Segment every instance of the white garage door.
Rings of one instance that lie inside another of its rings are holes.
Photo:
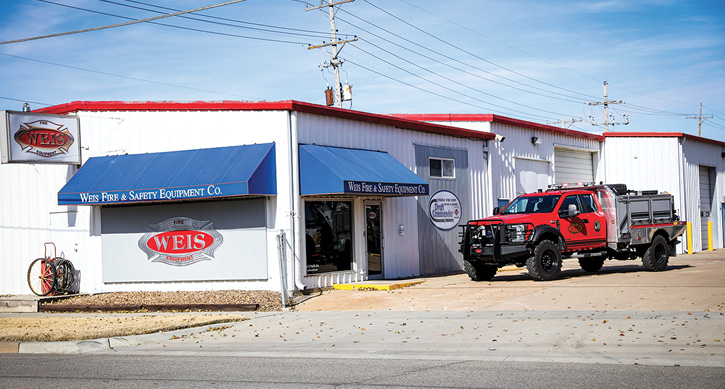
[[[549,163],[545,161],[540,161],[517,158],[515,160],[516,182],[516,195],[535,192],[539,189],[547,189],[549,184],[550,170]]]
[[[585,182],[594,182],[593,153],[588,151],[575,150],[562,148],[555,148],[555,158],[554,162],[555,174],[555,184]]]

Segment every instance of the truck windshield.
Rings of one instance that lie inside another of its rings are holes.
[[[512,201],[500,214],[502,215],[517,214],[540,213],[549,213],[553,211],[561,195],[542,195],[540,196],[531,196],[519,197]]]

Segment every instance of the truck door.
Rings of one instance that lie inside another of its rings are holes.
[[[566,196],[561,203],[559,208],[560,222],[560,230],[567,244],[567,251],[572,251],[589,250],[600,247],[606,246],[606,222],[604,213],[599,207],[592,194],[571,194]],[[575,206],[579,214],[573,217],[569,218],[561,212],[567,210],[571,203]]]

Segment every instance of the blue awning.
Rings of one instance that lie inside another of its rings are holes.
[[[430,189],[426,182],[397,160],[386,152],[382,152],[352,149],[311,145],[299,145],[301,195],[312,195],[350,193],[355,194],[393,196],[408,196],[427,195]]]
[[[157,153],[96,157],[90,158],[62,189],[58,194],[58,205],[92,205],[168,201],[213,198],[252,195],[276,195],[276,168],[274,143]]]

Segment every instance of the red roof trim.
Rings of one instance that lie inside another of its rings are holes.
[[[448,126],[429,123],[417,120],[343,109],[290,100],[273,102],[225,101],[208,102],[204,101],[186,102],[165,101],[157,102],[90,101],[78,101],[39,109],[34,112],[58,114],[66,114],[79,111],[228,111],[287,110],[319,115],[398,127],[405,129],[451,136],[484,140],[493,140],[496,134]]]
[[[458,122],[491,122],[533,129],[563,135],[593,140],[604,142],[604,137],[600,135],[566,129],[527,121],[491,114],[394,114],[390,116],[422,121],[435,121],[439,122],[443,121]]]
[[[688,134],[679,132],[605,132],[603,135],[608,138],[617,137],[625,137],[629,138],[638,137],[661,138],[682,138],[707,143],[713,144],[725,147],[725,142],[710,139]]]

